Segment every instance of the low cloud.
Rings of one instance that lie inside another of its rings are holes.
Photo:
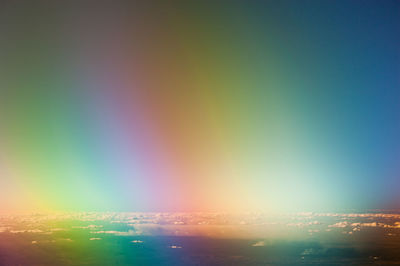
[[[329,227],[340,228],[344,228],[350,226],[350,223],[346,221],[342,222],[339,222],[332,225],[329,225]]]
[[[265,246],[265,242],[263,241],[259,241],[251,245],[254,247],[260,247]]]
[[[14,234],[21,233],[43,233],[43,231],[38,229],[31,229],[27,230],[10,230],[9,232]]]
[[[104,227],[101,225],[89,225],[87,226],[73,226],[72,228],[87,229],[92,229]]]
[[[181,249],[182,247],[183,246],[172,245],[168,247],[172,248],[170,249]]]
[[[112,231],[94,231],[90,233],[97,234],[113,234],[117,236],[134,236],[139,235],[139,233],[135,231],[131,230],[127,231],[114,231],[110,230]]]

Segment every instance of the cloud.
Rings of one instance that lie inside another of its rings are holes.
[[[92,229],[104,227],[101,225],[89,225],[87,226],[73,226],[72,228],[87,229]]]
[[[342,228],[350,226],[350,223],[346,221],[342,222],[339,222],[332,225],[327,226],[329,227],[340,228]]]
[[[134,240],[130,242],[134,243],[143,243],[143,241],[139,240]]]
[[[97,231],[93,232],[90,233],[94,234],[117,234],[122,232],[119,231]]]
[[[251,245],[254,247],[258,247],[265,246],[265,242],[263,241],[259,241]]]
[[[28,230],[10,230],[9,232],[14,234],[21,233],[43,233],[43,231],[38,229],[32,229]]]
[[[62,239],[58,239],[62,241],[73,242],[73,240],[69,238],[60,238]]]
[[[117,236],[133,236],[140,235],[140,232],[135,231],[131,230],[127,231],[116,231],[110,230],[112,231],[94,231],[90,233],[97,234],[113,234]]]
[[[170,249],[181,249],[182,247],[183,246],[172,245],[168,247],[172,248]]]
[[[379,224],[375,222],[370,222],[372,223],[362,223],[361,226],[364,227],[375,227],[379,226]]]
[[[90,238],[89,240],[93,241],[94,240],[101,240],[103,238]]]

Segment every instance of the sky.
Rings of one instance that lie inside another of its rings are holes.
[[[0,14],[0,212],[54,210],[71,211],[321,211],[399,208],[400,110],[400,3],[396,1],[307,1],[153,1],[40,2],[5,1]]]

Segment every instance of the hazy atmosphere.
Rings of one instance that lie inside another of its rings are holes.
[[[0,11],[0,265],[75,265],[138,265],[266,265],[332,262],[363,265],[381,260],[388,262],[399,261],[393,254],[400,232],[399,160],[400,156],[400,1],[330,1],[175,1],[168,1],[2,1]],[[317,217],[309,227],[286,225],[302,222],[304,212]],[[141,224],[152,224],[151,228],[130,228],[133,220]],[[275,252],[264,252],[267,246]],[[66,231],[51,231],[61,227]]]

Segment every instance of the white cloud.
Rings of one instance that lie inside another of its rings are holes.
[[[254,247],[258,247],[265,246],[265,242],[263,241],[259,241],[251,245]]]
[[[171,247],[169,248],[176,249],[180,249],[183,247],[175,245],[172,245],[168,247]]]
[[[90,233],[94,234],[117,234],[122,232],[119,231],[97,231],[93,232]]]
[[[366,227],[375,227],[379,226],[379,224],[375,222],[370,222],[372,223],[361,223],[361,226]]]
[[[16,234],[19,233],[41,233],[44,231],[37,229],[32,229],[28,230],[10,230],[10,233]]]
[[[92,229],[104,227],[101,225],[89,225],[87,226],[73,226],[72,228],[88,229]]]
[[[349,226],[350,226],[350,223],[346,221],[342,222],[339,222],[332,225],[329,225],[329,227],[342,228]]]
[[[132,231],[134,230],[124,231],[115,231],[112,230],[108,231],[94,231],[90,233],[97,234],[113,234],[117,236],[135,236],[140,234],[140,232]]]

